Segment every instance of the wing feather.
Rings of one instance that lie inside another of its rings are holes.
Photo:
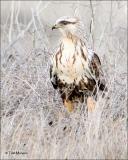
[[[98,81],[98,85],[100,90],[104,90],[105,88],[105,84],[106,84],[104,75],[102,70],[101,63],[101,62],[97,54],[95,52],[92,58],[90,66],[92,73],[92,75],[93,73]]]

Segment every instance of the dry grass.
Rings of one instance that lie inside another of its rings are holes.
[[[64,108],[57,92],[55,92],[50,82],[49,75],[49,67],[51,55],[52,53],[48,46],[49,40],[42,27],[38,18],[33,16],[33,20],[29,22],[27,26],[23,26],[17,22],[15,26],[12,22],[15,16],[11,11],[10,21],[11,22],[1,26],[1,40],[2,44],[1,49],[1,127],[1,159],[127,159],[127,125],[126,127],[127,113],[126,107],[127,99],[127,89],[126,84],[127,78],[125,66],[126,64],[126,52],[125,48],[126,42],[126,32],[122,32],[121,36],[117,34],[117,32],[106,29],[101,32],[99,43],[102,47],[95,47],[99,52],[103,65],[103,68],[106,76],[108,91],[103,99],[100,93],[98,93],[98,100],[96,104],[96,109],[91,113],[87,113],[86,108],[86,104],[79,104],[73,113],[69,114]],[[114,45],[112,49],[110,49],[110,45]],[[105,54],[100,54],[104,50]],[[43,7],[46,8],[47,4]],[[49,46],[53,46],[50,43]],[[120,62],[121,60],[125,63]],[[40,4],[36,7],[38,8]]]

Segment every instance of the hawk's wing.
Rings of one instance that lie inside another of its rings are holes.
[[[95,53],[94,53],[91,60],[90,64],[90,68],[92,73],[96,78],[97,82],[98,80],[98,85],[100,90],[104,90],[105,88],[105,80],[101,65],[101,62],[97,54]]]
[[[95,53],[94,53],[91,60],[90,65],[91,70],[92,74],[97,78],[95,79],[99,78],[100,74],[102,74],[101,65],[100,59],[99,58],[97,54]]]

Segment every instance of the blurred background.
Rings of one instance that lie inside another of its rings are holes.
[[[14,30],[18,29],[19,32],[25,29],[25,28],[29,23],[31,21],[35,21],[38,31],[44,30],[45,33],[49,42],[49,46],[54,48],[57,42],[60,35],[58,31],[51,32],[51,28],[55,21],[62,16],[79,16],[84,23],[85,29],[85,34],[89,43],[92,48],[98,52],[102,52],[102,54],[110,54],[108,50],[114,50],[118,47],[117,43],[119,43],[121,48],[123,48],[125,52],[127,48],[126,44],[127,38],[126,34],[127,30],[127,2],[125,1],[85,1],[87,2],[81,1],[62,1],[60,4],[60,1],[52,1],[54,2],[46,1],[39,2],[35,1],[1,1],[1,23],[3,26],[11,24],[12,31],[11,36],[14,37],[13,32]],[[118,63],[124,63],[125,59],[121,58],[121,59]],[[33,22],[28,29],[32,28]],[[9,22],[12,20],[12,23]],[[93,36],[93,41],[92,39]],[[125,68],[126,70],[126,65]]]
[[[126,126],[127,112],[126,108],[127,96],[127,13],[127,1],[93,1],[90,0],[86,1],[1,1],[1,89],[1,136],[2,151],[1,158],[16,159],[14,158],[25,159],[82,159],[127,159],[127,133]],[[104,73],[107,81],[108,91],[106,95],[103,99],[98,94],[97,109],[92,113],[87,113],[86,109],[86,105],[79,104],[76,109],[72,114],[68,114],[64,108],[58,93],[54,91],[49,78],[49,67],[51,63],[51,58],[58,46],[61,35],[58,31],[52,31],[51,27],[60,16],[77,16],[84,22],[84,29],[82,33],[89,48],[92,48],[99,56],[101,60]],[[19,154],[11,154],[11,151],[17,151],[22,152]]]

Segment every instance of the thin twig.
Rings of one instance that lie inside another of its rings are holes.
[[[24,36],[24,35],[29,29],[33,23],[33,19],[31,19],[26,28],[22,31],[20,32],[22,33],[19,33],[16,39],[8,45],[4,51],[5,54],[8,50],[8,48],[9,50],[11,46],[12,47],[18,40]],[[51,3],[49,1],[45,6],[38,11],[40,13],[41,12]],[[38,10],[38,8],[36,9]],[[39,3],[40,5],[40,2]],[[38,5],[37,4],[37,6],[38,6]]]
[[[13,24],[14,10],[14,1],[12,1],[11,4],[11,15],[10,22],[9,35],[9,43],[13,42],[12,41],[12,34]]]

